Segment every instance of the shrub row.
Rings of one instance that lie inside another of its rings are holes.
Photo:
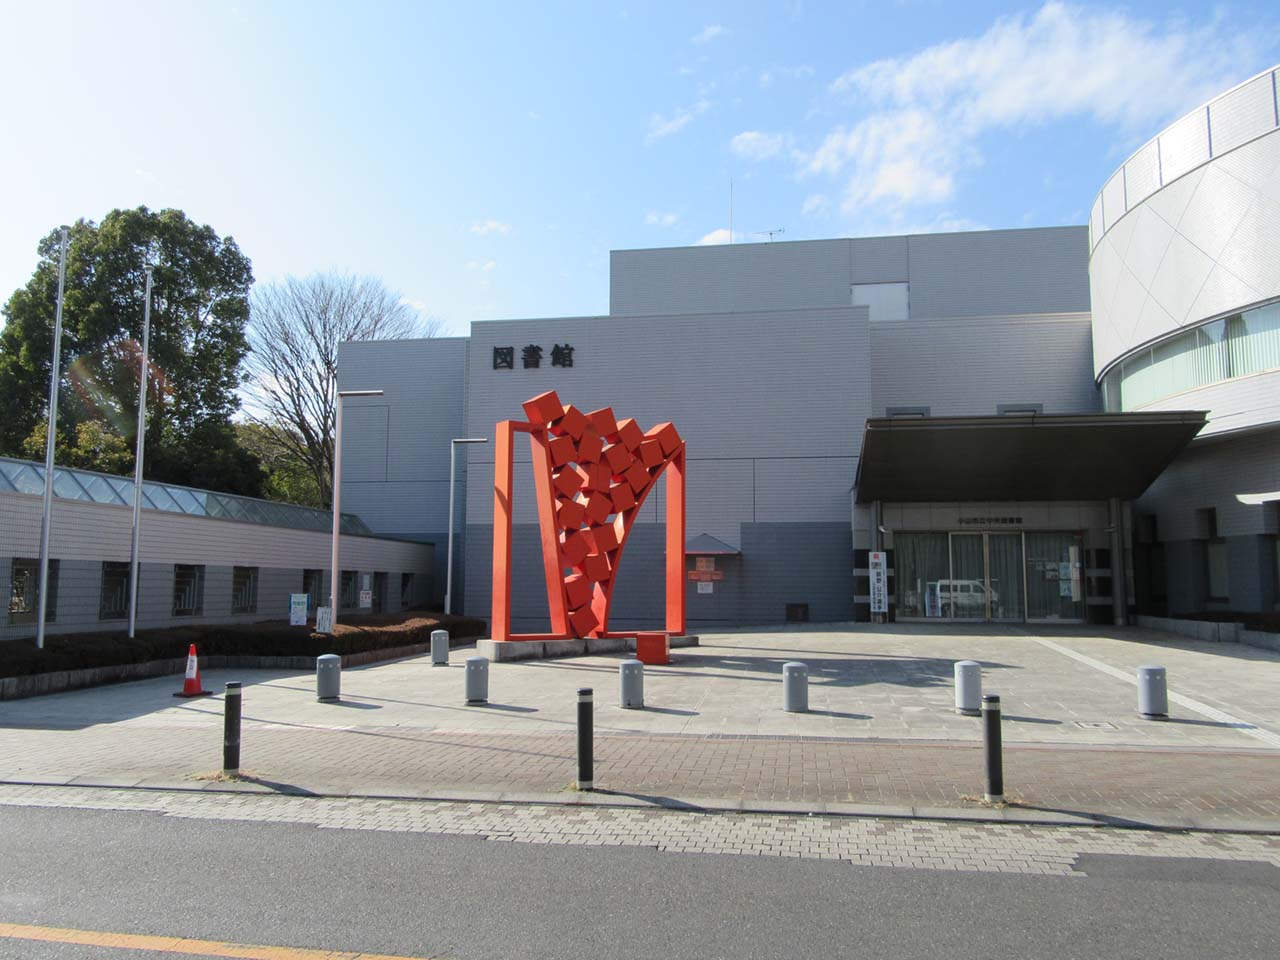
[[[195,643],[201,656],[317,656],[330,653],[343,655],[428,642],[433,629],[448,629],[451,638],[480,637],[486,633],[485,620],[449,615],[412,612],[406,614],[362,618],[358,623],[339,623],[333,635],[318,634],[310,627],[295,627],[281,621],[226,625],[201,625],[138,631],[132,640],[124,633],[94,633],[47,636],[44,649],[36,649],[34,639],[0,641],[0,677],[111,666],[185,657],[190,644]]]

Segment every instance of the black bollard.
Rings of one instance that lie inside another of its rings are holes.
[[[578,736],[578,765],[577,786],[578,790],[593,790],[593,688],[579,688],[578,693],[577,732]]]
[[[226,682],[224,697],[224,731],[223,774],[233,776],[239,775],[240,759],[242,698],[241,682]]]
[[[1004,798],[1002,753],[1000,696],[992,694],[982,697],[983,733],[985,760],[986,787],[984,799],[988,802],[1003,802]]]

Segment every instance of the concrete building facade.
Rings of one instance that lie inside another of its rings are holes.
[[[480,322],[468,338],[343,345],[339,386],[386,391],[348,407],[361,424],[343,448],[349,503],[378,532],[412,531],[440,542],[449,525],[449,440],[492,436],[496,421],[522,418],[521,402],[550,388],[583,410],[605,406],[646,426],[672,419],[688,443],[688,627],[798,620],[898,619],[1078,622],[1123,620],[1134,612],[1271,611],[1277,603],[1280,379],[1280,147],[1274,71],[1268,71],[1179,121],[1135,154],[1102,189],[1088,226],[618,251],[611,254],[609,313],[602,316]],[[454,528],[455,613],[489,614],[493,500],[493,447],[460,448]],[[658,627],[662,621],[663,490],[658,488],[629,543],[614,595],[618,627]],[[547,615],[528,450],[517,444],[513,628],[544,631]],[[868,575],[871,551],[888,554],[888,610],[874,612]],[[435,583],[441,597],[446,553],[438,552]]]
[[[289,618],[291,594],[309,594],[311,610],[328,602],[332,514],[323,511],[147,481],[141,527],[137,629],[212,623],[246,623]],[[46,632],[50,635],[99,631],[124,631],[128,623],[133,480],[80,470],[57,468],[49,553],[50,566]],[[433,544],[373,535],[358,517],[345,514],[340,549],[339,619],[404,609],[428,602],[433,594]],[[8,599],[7,613],[0,622],[0,641],[35,635],[44,465],[0,458],[0,595]],[[370,607],[360,608],[360,590],[371,592]]]

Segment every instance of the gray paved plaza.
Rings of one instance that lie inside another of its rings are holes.
[[[470,648],[454,649],[449,667],[433,667],[427,656],[344,671],[341,703],[317,703],[313,675],[258,671],[206,673],[205,686],[217,690],[231,678],[245,681],[244,769],[257,779],[256,787],[347,795],[572,797],[576,689],[596,689],[597,784],[615,794],[667,802],[686,800],[760,809],[773,805],[887,805],[893,812],[971,808],[981,786],[980,721],[954,714],[953,664],[963,658],[981,662],[985,689],[1003,696],[1008,794],[1027,807],[1063,818],[1101,816],[1164,824],[1280,827],[1280,655],[1246,646],[1198,642],[1141,630],[1007,628],[935,629],[899,626],[740,631],[703,636],[701,646],[674,651],[671,666],[646,668],[644,711],[618,707],[618,656],[492,664],[489,705],[465,705],[462,663]],[[180,678],[161,679],[0,704],[0,781],[220,787],[202,778],[220,765],[221,699],[174,700]],[[1172,703],[1167,723],[1138,718],[1133,670],[1146,662],[1167,666]],[[782,711],[781,666],[792,659],[807,663],[811,676],[809,713]]]

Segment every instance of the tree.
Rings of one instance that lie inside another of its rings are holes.
[[[239,445],[257,457],[264,473],[263,496],[269,499],[318,508],[326,507],[326,499],[308,465],[290,449],[283,449],[268,437],[266,428],[255,422],[239,422],[235,426]]]
[[[414,310],[374,278],[337,274],[318,274],[303,278],[292,278],[254,290],[249,334],[250,352],[246,362],[249,377],[246,387],[252,402],[246,406],[250,417],[261,429],[264,441],[278,453],[304,463],[324,505],[331,503],[337,357],[339,342],[437,336],[441,329],[439,320],[421,324]]]
[[[59,465],[113,474],[123,474],[132,469],[134,457],[132,449],[122,437],[101,420],[89,420],[76,424],[74,442],[67,444],[65,436],[60,437],[54,460]],[[28,459],[44,461],[46,450],[47,423],[41,420],[23,443],[22,454]]]
[[[154,264],[154,281],[146,433],[148,477],[256,495],[262,475],[236,445],[229,418],[238,409],[253,270],[232,237],[220,237],[209,225],[197,225],[179,211],[139,209],[111,211],[99,225],[83,219],[70,228],[62,350],[63,379],[59,395],[59,447],[75,448],[79,424],[98,421],[113,429],[131,451],[134,444],[146,264]],[[14,293],[2,309],[7,322],[0,334],[0,453],[16,456],[45,414],[56,300],[59,236],[55,229],[39,243],[40,262],[28,284]]]

